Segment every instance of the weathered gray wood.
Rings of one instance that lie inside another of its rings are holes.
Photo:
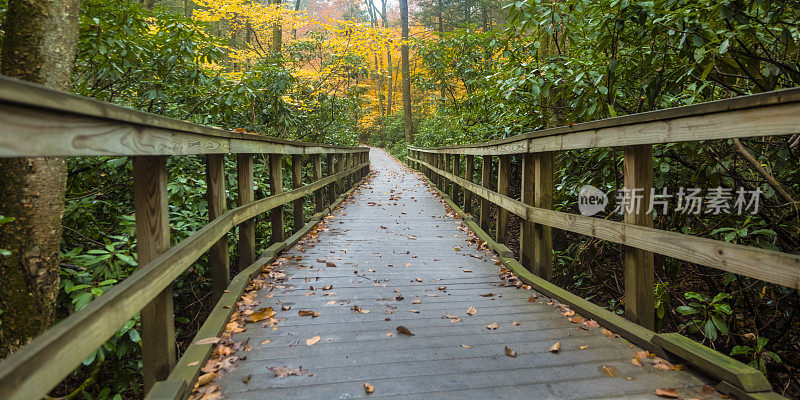
[[[510,154],[497,157],[499,160],[498,165],[497,192],[504,196],[508,196],[509,192],[509,186],[511,162]],[[507,237],[508,211],[500,207],[498,210],[496,225],[496,231],[495,240],[501,244],[507,244]]]
[[[136,214],[137,249],[139,265],[145,266],[167,251],[170,246],[166,156],[141,156],[133,158],[134,203]],[[167,378],[176,361],[175,346],[173,303],[171,286],[167,286],[160,294],[147,303],[141,311],[141,325],[143,380],[145,393],[149,391],[156,382]]]
[[[326,175],[327,177],[331,176],[335,174],[335,159],[333,154],[328,154],[326,157]],[[335,183],[330,183],[327,187],[326,191],[327,195],[326,204],[330,204],[335,201],[336,195],[336,187]]]
[[[542,209],[548,209],[552,208],[553,195],[553,156],[551,152],[544,152],[535,154],[534,163],[534,207]],[[553,273],[552,268],[552,260],[553,256],[552,247],[552,234],[550,226],[542,224],[533,224],[533,265],[534,267],[533,272],[537,275],[548,281],[552,280]]]
[[[283,193],[283,178],[282,173],[283,167],[281,154],[269,154],[270,180],[270,196],[275,196]],[[283,206],[281,205],[272,209],[270,214],[271,228],[270,244],[284,241],[285,236],[285,232],[283,210]]]
[[[506,209],[518,216],[532,222],[621,244],[734,273],[782,285],[796,289],[800,288],[800,256],[791,254],[739,245],[636,225],[544,209],[529,206],[519,201],[500,195],[495,192],[443,171],[449,178],[454,180],[465,189]],[[420,160],[420,163],[430,169],[430,164]]]
[[[241,207],[253,202],[254,198],[253,163],[253,154],[242,153],[237,155],[237,187],[238,193],[237,204]],[[239,225],[238,258],[238,265],[240,271],[244,269],[251,264],[255,259],[255,219],[247,219]]]
[[[490,231],[491,205],[490,201],[485,198],[481,198],[480,203],[479,225],[484,231],[488,232]],[[489,188],[491,184],[492,160],[492,156],[486,155],[482,157],[481,172],[481,186],[490,190]]]
[[[474,180],[474,155],[465,155],[465,180],[471,184]],[[472,191],[466,190],[465,189],[464,194],[463,210],[467,213],[471,214],[473,213],[472,196]]]
[[[292,163],[292,185],[293,189],[297,189],[303,187],[302,178],[302,155],[292,155],[291,159]],[[305,223],[303,214],[304,208],[304,198],[301,197],[293,201],[293,232],[296,232],[302,228]]]
[[[314,182],[323,179],[322,164],[322,155],[312,155],[313,167],[312,178]],[[324,199],[324,188],[319,190],[315,191],[315,212],[322,212],[325,206]]]
[[[207,155],[206,160],[207,204],[208,202],[209,222],[219,217],[227,210],[226,201],[226,194],[224,165],[225,155]],[[228,286],[230,278],[230,269],[229,254],[227,236],[223,236],[219,241],[212,246],[209,252],[209,268],[211,277],[212,295],[212,302],[216,302],[222,296],[223,292]]]
[[[461,166],[461,159],[459,154],[453,154],[453,165],[452,174],[456,176],[460,176]],[[452,185],[453,190],[452,195],[452,200],[458,204],[463,192],[459,185],[458,185],[453,182]]]
[[[627,318],[649,329],[655,329],[654,268],[654,260],[652,252],[628,246],[624,250],[625,313]],[[626,224],[639,225],[652,228],[653,224],[652,212],[648,212],[651,190],[653,186],[653,158],[651,145],[638,145],[624,147],[624,186],[631,194],[631,207],[626,207],[624,211],[624,220]],[[641,203],[637,204],[635,200],[641,194]]]
[[[535,174],[535,154],[522,154],[521,192],[521,202],[530,206],[534,206]],[[520,229],[519,249],[520,255],[520,264],[530,271],[534,271],[534,249],[535,245],[533,231],[534,233],[534,226],[532,222],[522,219]]]
[[[344,177],[337,182],[337,190],[336,192],[337,196],[343,194],[347,189],[346,180]],[[338,163],[337,168],[337,172],[340,172],[346,170],[346,156],[342,155],[336,158]]]

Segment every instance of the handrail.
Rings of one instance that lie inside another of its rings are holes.
[[[550,228],[557,228],[625,245],[626,311],[629,318],[651,329],[654,303],[652,298],[653,266],[652,254],[656,253],[800,290],[800,255],[762,249],[652,228],[652,214],[625,212],[624,223],[552,210],[553,153],[557,151],[603,147],[624,147],[624,187],[644,189],[643,205],[648,203],[653,181],[652,145],[662,143],[794,134],[800,131],[800,87],[772,92],[549,129],[485,143],[431,148],[407,146],[410,164],[424,171],[435,185],[456,196],[463,190],[465,211],[470,212],[472,193],[480,198],[479,226],[488,232],[490,204],[498,205],[500,211],[497,218],[498,242],[504,242],[507,213],[512,213],[523,219],[520,243],[520,262],[542,278],[549,279],[552,273],[552,242]],[[513,154],[522,155],[522,201],[508,197],[509,156]],[[499,157],[498,188],[489,188],[493,155]],[[481,183],[473,182],[475,155],[481,156]],[[460,156],[466,156],[466,170],[462,178]]]
[[[482,143],[425,148],[407,146],[411,150],[426,153],[492,155],[532,153],[551,151],[648,144],[792,134],[800,131],[796,117],[800,111],[800,87],[717,101],[642,113],[553,128]]]
[[[84,97],[52,90],[40,85],[5,76],[0,76],[0,157],[93,156],[174,155],[244,153],[322,154],[351,152],[351,148],[325,144],[294,141],[253,134],[241,133],[205,126],[130,109]],[[20,140],[20,132],[26,132],[25,140]]]
[[[249,134],[241,134],[170,119],[52,90],[12,78],[0,77],[0,157],[89,156],[133,156],[134,192],[140,269],[82,309],[69,316],[0,363],[0,392],[7,399],[30,399],[42,397],[138,312],[142,313],[142,348],[146,391],[158,380],[166,379],[175,363],[171,283],[205,253],[209,251],[213,298],[219,299],[229,282],[227,232],[239,225],[239,261],[243,269],[255,261],[254,218],[267,212],[272,214],[272,243],[284,241],[283,205],[293,204],[294,229],[299,230],[305,225],[303,213],[304,197],[313,194],[317,213],[323,212],[342,193],[365,177],[369,169],[368,147],[346,147],[284,140]],[[173,247],[169,248],[169,229],[167,217],[166,156],[205,154],[210,222]],[[271,196],[256,201],[253,197],[253,154],[269,153]],[[225,153],[237,153],[239,207],[225,211],[224,157]],[[291,154],[293,190],[283,191],[283,154]],[[313,166],[313,182],[304,185],[302,181],[303,155],[310,155]],[[327,173],[323,178],[322,155],[326,155]]]

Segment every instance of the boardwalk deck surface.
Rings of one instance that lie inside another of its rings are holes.
[[[640,368],[630,361],[638,350],[623,340],[602,334],[600,328],[587,328],[569,321],[550,299],[540,296],[533,302],[528,302],[534,291],[502,286],[494,256],[467,242],[469,235],[417,175],[380,150],[371,150],[371,160],[375,176],[327,220],[315,243],[287,251],[287,257],[295,256],[280,267],[290,278],[281,288],[262,289],[257,298],[262,306],[273,306],[280,321],[276,327],[248,324],[245,332],[235,334],[236,341],[249,339],[250,350],[234,372],[217,379],[227,399],[321,399],[397,397],[406,399],[483,398],[655,398],[657,388],[676,388],[681,397],[718,398],[718,393],[702,394],[703,385],[711,383],[691,370],[658,370],[647,359]],[[303,367],[309,374],[276,378],[268,367]],[[400,335],[395,329],[400,325],[407,327],[415,336]],[[321,313],[318,317],[297,315],[301,309]],[[561,352],[551,353],[547,349],[561,341]],[[365,381],[374,386],[373,394],[365,394]],[[516,351],[517,357],[506,356],[505,346]],[[307,346],[307,339],[321,337],[317,343]],[[615,373],[613,378],[602,372],[603,367]],[[335,263],[336,267],[326,267],[322,259]],[[478,312],[468,316],[468,307],[474,307]],[[447,314],[457,316],[458,322],[442,316]],[[354,312],[354,306],[370,312]],[[495,331],[486,327],[497,322]]]

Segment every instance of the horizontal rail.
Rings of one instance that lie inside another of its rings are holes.
[[[543,130],[485,143],[442,147],[424,148],[409,146],[410,150],[426,153],[443,154],[500,155],[607,147],[749,137],[792,134],[800,131],[797,117],[800,113],[800,88],[795,88],[753,95],[608,119]]]
[[[356,148],[286,140],[253,134],[239,133],[177,120],[130,109],[84,97],[51,90],[39,85],[0,75],[0,157],[93,156],[181,155],[200,154],[251,153],[318,154],[366,152],[368,148]]]
[[[165,289],[183,272],[235,226],[248,219],[312,193],[337,180],[354,174],[368,166],[370,162],[364,162],[344,171],[329,176],[299,188],[253,202],[228,211],[162,254],[85,307],[60,322],[0,364],[0,391],[6,399],[30,399],[41,398],[79,365],[86,356],[101,345],[125,323]]]
[[[498,193],[448,172],[435,167],[424,161],[409,156],[410,161],[417,163],[454,182],[463,188],[513,213],[521,218],[531,222],[649,251],[682,260],[786,286],[795,289],[800,289],[800,255],[795,255],[735,244],[621,222],[607,220],[534,207]]]

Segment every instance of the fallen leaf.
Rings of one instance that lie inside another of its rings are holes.
[[[581,323],[585,322],[585,320],[584,318],[580,316],[575,316],[577,317],[571,317],[567,319],[572,323]]]
[[[715,391],[714,387],[710,385],[704,385],[702,389],[702,394],[706,395],[714,393]]]
[[[505,346],[505,352],[507,356],[512,357],[517,357],[517,352],[507,346]]]
[[[326,304],[328,305],[332,305],[336,303],[336,301],[334,300],[330,300],[332,301],[328,301]]]
[[[581,350],[588,348],[588,345],[581,345],[583,346],[579,346],[578,349]]]
[[[469,307],[467,311],[467,314],[471,316],[477,313],[477,309],[476,309],[473,307]]]
[[[493,323],[488,325],[487,324],[487,329],[494,330],[498,329],[499,328],[499,324],[496,322]]]
[[[458,318],[453,318],[455,319],[450,319],[449,323],[450,322],[458,322],[461,320]]]
[[[312,310],[302,310],[298,311],[298,313],[299,316],[312,316],[314,315],[314,311]]]
[[[601,331],[602,334],[609,337],[614,337],[615,335],[614,333],[604,328],[602,328]]]
[[[393,334],[393,332],[392,332],[385,333],[386,336],[391,337]]]
[[[374,392],[374,386],[367,382],[363,383],[365,391],[367,394],[370,394]]]
[[[420,304],[422,301],[418,299],[416,299],[411,302],[414,304]]]
[[[271,342],[271,340],[269,339],[267,339],[262,342],[260,343],[262,344],[266,344]]]
[[[557,342],[549,348],[549,351],[552,353],[557,353],[560,351],[561,347],[561,342]]]
[[[470,348],[473,346],[467,345],[462,344],[461,346],[460,344],[460,347],[469,349]]]
[[[305,374],[309,371],[302,369],[302,366],[292,369],[287,368],[289,367],[283,366],[277,367],[269,367],[268,369],[273,373],[275,377],[279,378],[283,378],[287,376],[293,376],[291,375],[300,376]]]
[[[411,336],[415,336],[409,329],[403,326],[399,326],[396,328],[397,332],[401,333],[405,335]]]
[[[212,372],[201,375],[201,376],[198,377],[197,385],[200,386],[204,386],[211,382],[217,375],[216,373]]]
[[[667,398],[677,398],[680,396],[679,395],[676,389],[672,388],[658,388],[655,393],[657,396]]]
[[[642,365],[641,361],[638,357],[634,357],[631,359],[631,363],[634,365],[641,367]]]
[[[408,310],[412,313],[420,313],[420,311],[418,310]]]
[[[251,379],[251,375],[248,375],[242,379],[242,382],[245,384],[249,384],[249,383]]]
[[[583,323],[583,325],[584,325],[591,328],[596,328],[601,326],[595,321],[593,320],[588,320]]]
[[[531,296],[530,298],[529,296],[528,302],[535,302],[537,298],[536,296]]]
[[[312,338],[306,340],[307,346],[310,346],[315,344],[321,340],[320,336],[316,336]]]
[[[522,325],[517,321],[516,320],[512,322],[512,325],[518,326]]]
[[[188,363],[187,366],[194,366],[199,364],[199,361],[193,361],[195,362]]]
[[[246,322],[258,322],[270,318],[274,317],[276,313],[275,312],[272,307],[266,307],[254,312],[247,317]]]
[[[612,366],[607,366],[605,365],[600,367],[600,371],[604,374],[612,378],[616,377],[618,372],[616,368]]]
[[[422,282],[422,279],[418,277],[414,279],[417,281],[415,282]]]
[[[574,310],[569,310],[565,312],[562,315],[569,317],[576,315]]]
[[[482,294],[479,296],[484,297],[490,297],[494,296],[494,293],[485,293],[487,294]]]
[[[219,342],[221,338],[215,337],[211,337],[203,339],[202,339],[195,342],[195,344],[200,345],[211,344],[215,344]]]
[[[325,262],[327,268],[328,267],[336,267],[336,264],[332,262],[328,261]]]
[[[322,290],[325,291],[329,290],[333,288],[333,285],[327,285],[329,286],[324,286],[323,285]]]

